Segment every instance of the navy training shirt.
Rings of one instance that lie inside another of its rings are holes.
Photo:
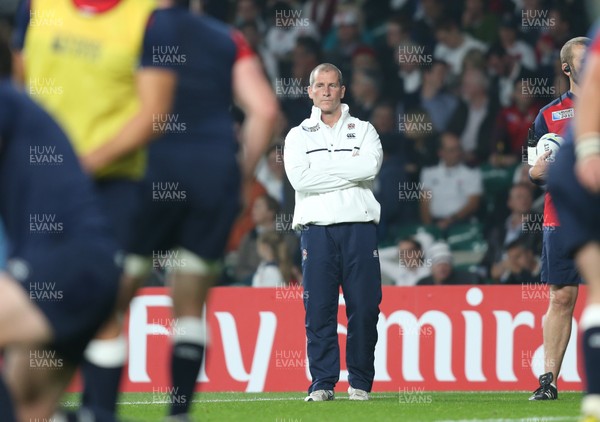
[[[8,79],[0,80],[0,217],[5,225],[8,242],[8,257],[28,255],[33,250],[43,251],[55,243],[61,243],[76,238],[82,238],[88,241],[92,238],[102,239],[107,236],[108,226],[98,207],[90,179],[83,172],[67,137],[54,120],[25,94],[18,91]]]
[[[233,102],[233,68],[236,61],[255,55],[241,33],[210,16],[194,15],[183,8],[175,7],[155,11],[154,32],[162,35],[161,40],[146,39],[144,48],[153,50],[144,52],[143,57],[151,59],[154,66],[159,62],[176,71],[178,80],[173,108],[168,116],[158,117],[154,123],[156,131],[166,132],[150,146],[151,150],[161,150],[186,145],[214,149],[223,149],[228,152],[237,150],[237,143],[235,139],[231,109]],[[163,45],[165,40],[176,40],[170,45]],[[144,66],[149,65],[144,59],[140,65]]]

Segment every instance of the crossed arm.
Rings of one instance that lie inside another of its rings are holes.
[[[358,155],[339,160],[327,160],[320,162],[311,163],[305,148],[297,134],[298,128],[293,129],[286,138],[284,154],[284,164],[287,176],[295,190],[302,193],[323,193],[358,186],[359,182],[373,180],[381,167],[382,157],[382,149],[378,134],[373,127],[369,124]]]

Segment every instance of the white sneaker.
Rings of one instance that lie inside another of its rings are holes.
[[[350,386],[348,389],[349,399],[350,400],[357,400],[364,401],[369,400],[369,396],[367,392],[363,390],[359,389],[356,389]]]
[[[306,401],[327,401],[334,400],[334,394],[333,390],[316,390],[312,392],[303,400]]]

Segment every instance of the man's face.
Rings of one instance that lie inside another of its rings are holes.
[[[437,64],[434,64],[430,72],[430,76],[432,80],[436,81],[437,84],[442,85],[445,83],[447,74],[447,69],[445,64],[439,63],[435,63]]]
[[[359,73],[354,73],[352,79],[350,87],[352,95],[354,99],[362,99],[367,91],[369,83],[367,79],[363,74]]]
[[[337,31],[337,35],[339,40],[341,44],[351,43],[359,39],[360,32],[357,24],[343,24],[338,27]]]
[[[515,246],[507,251],[507,258],[509,267],[511,272],[515,274],[519,274],[523,269],[523,256],[525,252],[524,248],[520,246]]]
[[[437,284],[443,284],[446,280],[452,273],[452,266],[450,263],[442,261],[442,262],[435,263],[432,267],[432,276]]]
[[[509,209],[515,213],[524,214],[529,212],[532,204],[532,199],[530,191],[526,188],[522,186],[518,186],[511,189],[509,196],[508,205]]]
[[[449,28],[447,29],[440,29],[436,31],[435,35],[438,42],[446,46],[451,49],[454,49],[460,46],[460,32],[455,28]]]
[[[504,26],[499,29],[499,35],[501,42],[505,45],[511,45],[515,42],[517,34],[516,30],[512,28]]]
[[[277,178],[281,178],[283,176],[284,170],[283,164],[280,159],[279,153],[277,149],[273,149],[268,155],[267,158],[267,165],[270,170]]]
[[[308,89],[309,97],[313,100],[313,104],[321,110],[323,114],[334,114],[341,108],[341,99],[344,98],[345,91],[345,87],[340,85],[337,73],[333,70],[320,70],[314,73],[314,82]]]
[[[527,110],[529,106],[533,103],[534,99],[533,95],[528,95],[526,89],[524,89],[522,81],[517,81],[514,86],[514,88],[512,97],[515,104],[518,107],[522,110]]]
[[[571,77],[576,85],[579,83],[579,77],[582,65],[582,62],[587,48],[583,45],[577,45],[572,48],[573,58],[573,63],[571,67]]]
[[[408,268],[415,268],[419,267],[421,258],[419,251],[412,242],[403,241],[398,244],[399,252],[400,264]]]
[[[273,213],[269,209],[266,200],[263,198],[257,198],[254,203],[252,209],[251,216],[252,214],[252,219],[255,224],[263,224],[273,219]]]
[[[487,60],[487,64],[488,74],[493,75],[503,75],[504,73],[504,64],[501,56],[500,56],[496,54],[491,54]]]
[[[243,20],[252,20],[256,18],[257,12],[256,6],[253,1],[249,0],[239,0],[237,8],[237,13],[239,17]]]
[[[439,156],[448,167],[452,167],[458,165],[462,160],[462,149],[460,144],[460,140],[456,136],[448,134],[442,136],[441,142],[441,146],[439,152]]]
[[[394,112],[393,108],[385,106],[378,106],[373,110],[370,121],[379,133],[391,133],[394,129]]]

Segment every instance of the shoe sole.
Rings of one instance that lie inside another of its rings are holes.
[[[311,397],[307,397],[303,400],[306,402],[313,402],[322,401],[333,401],[334,399],[334,397],[330,398],[331,399],[321,400],[316,400]]]

